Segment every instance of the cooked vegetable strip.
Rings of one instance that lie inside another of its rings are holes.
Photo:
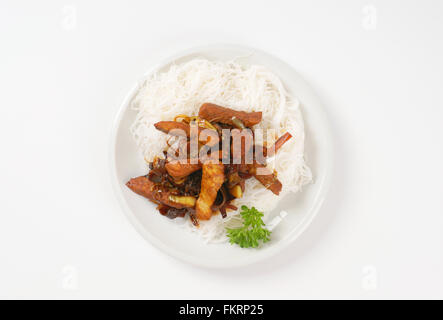
[[[262,164],[255,162],[253,164],[249,165],[249,173],[251,174],[261,183],[268,189],[274,193],[274,194],[279,195],[280,192],[282,188],[282,184],[272,172]]]
[[[231,118],[233,125],[238,129],[244,129],[246,128],[242,121],[238,119],[235,116]]]
[[[218,122],[228,124],[234,126],[238,125],[238,123],[235,119],[233,123],[233,118],[237,119],[241,121],[245,127],[251,127],[257,124],[261,121],[262,117],[262,112],[249,112],[237,111],[209,103],[204,103],[200,108],[199,112],[199,116],[204,119],[210,122]]]
[[[208,121],[204,119],[202,119],[198,116],[192,116],[194,117],[190,117],[190,122],[196,123],[198,126],[202,128],[216,130],[216,127],[215,127]]]
[[[181,204],[186,207],[194,207],[197,199],[191,196],[182,196],[170,195],[168,199],[176,204]]]
[[[229,189],[230,194],[234,197],[237,198],[241,198],[243,194],[242,187],[239,185],[235,185],[235,186]]]
[[[171,191],[163,188],[151,181],[145,176],[141,176],[136,178],[132,178],[126,185],[133,191],[138,194],[147,198],[152,201],[162,203],[168,206],[173,207],[179,209],[187,207],[193,207],[193,204],[182,201],[182,203],[174,201],[173,194],[171,194]]]
[[[212,211],[211,207],[216,199],[218,190],[220,189],[224,181],[224,165],[221,163],[211,163],[211,160],[206,163],[202,165],[202,174],[201,189],[199,197],[196,203],[196,215],[198,219],[205,220],[209,220],[212,215]]]

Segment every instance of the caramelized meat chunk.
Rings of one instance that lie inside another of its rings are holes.
[[[184,123],[173,121],[161,121],[154,124],[154,125],[156,129],[165,133],[177,136],[185,136],[189,138],[190,137],[191,129],[190,125]]]
[[[212,215],[212,210],[211,208],[217,196],[218,191],[221,187],[224,181],[224,165],[221,163],[214,163],[208,162],[202,165],[202,176],[201,189],[199,197],[196,203],[196,215],[198,219],[205,220],[209,220]]]
[[[274,174],[274,173],[270,171],[267,167],[262,164],[255,162],[253,164],[249,165],[249,173],[255,177],[261,184],[269,190],[273,192],[274,194],[279,195],[280,192],[282,188],[282,184],[281,183]]]
[[[212,153],[203,155],[202,159],[198,159],[197,161],[191,161],[190,159],[184,160],[173,160],[165,164],[165,168],[169,175],[175,179],[183,178],[202,168],[202,163],[200,162],[210,159],[218,159],[222,159],[222,151],[219,150],[218,153]]]
[[[162,187],[148,179],[148,177],[144,176],[139,177],[130,179],[126,184],[131,190],[140,195],[147,198],[152,201],[161,203],[171,207],[179,209],[187,207],[192,207],[195,205],[191,203],[173,201],[174,199],[181,198],[173,194],[172,191]]]
[[[176,179],[179,179],[185,177],[198,170],[202,168],[200,163],[194,164],[187,162],[188,163],[183,163],[179,161],[173,161],[166,164],[165,167],[169,175]]]
[[[161,121],[154,124],[155,128],[158,130],[171,135],[176,136],[191,138],[191,125],[182,122],[172,121]],[[197,135],[198,141],[204,144],[208,144],[209,146],[213,146],[219,142],[219,137],[217,131],[213,130],[209,130],[196,125],[196,129],[195,134]]]
[[[209,103],[204,103],[200,108],[199,112],[199,116],[204,119],[210,122],[214,121],[235,126],[235,123],[232,121],[234,117],[239,120],[243,123],[245,127],[251,127],[257,124],[261,121],[262,117],[262,112],[249,112],[237,111]]]

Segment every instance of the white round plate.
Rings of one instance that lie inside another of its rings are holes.
[[[299,75],[287,64],[279,59],[261,51],[247,47],[228,45],[214,45],[191,49],[171,57],[148,72],[145,77],[154,72],[167,70],[172,62],[181,63],[200,56],[211,60],[230,60],[234,58],[245,57],[238,61],[245,64],[257,64],[265,66],[279,76],[289,93],[300,100],[306,130],[305,152],[307,163],[314,175],[314,183],[305,186],[302,192],[286,196],[272,214],[277,216],[283,209],[289,213],[272,232],[272,240],[259,249],[244,249],[228,244],[206,244],[197,235],[182,228],[157,212],[155,205],[129,190],[124,184],[132,177],[146,174],[146,167],[137,149],[129,129],[135,118],[136,113],[129,108],[130,101],[136,94],[144,78],[139,81],[124,101],[118,113],[112,133],[111,156],[112,182],[121,205],[127,216],[141,235],[158,248],[172,256],[195,265],[210,267],[226,268],[250,264],[270,257],[289,245],[305,230],[319,210],[329,185],[332,167],[332,141],[327,120],[320,103],[311,89]]]

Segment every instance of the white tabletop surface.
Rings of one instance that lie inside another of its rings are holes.
[[[0,123],[1,156],[0,161],[0,298],[205,298],[209,299],[386,298],[443,298],[443,1],[192,1],[73,1],[2,1],[0,5],[0,86],[1,90]],[[332,125],[336,147],[336,163],[331,192],[314,222],[292,247],[271,260],[248,268],[221,271],[192,267],[167,256],[144,241],[127,220],[116,200],[110,183],[109,142],[113,120],[121,102],[134,83],[149,67],[165,57],[186,48],[212,43],[244,44],[264,50],[287,61],[312,85],[323,102]]]

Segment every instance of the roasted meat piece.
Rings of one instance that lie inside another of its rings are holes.
[[[193,207],[195,204],[195,197],[193,202],[191,197],[184,197],[173,193],[172,190],[163,187],[151,181],[148,177],[144,176],[139,177],[130,179],[126,184],[131,190],[138,194],[147,198],[152,201],[161,203],[171,207],[179,209],[187,207]]]
[[[236,126],[235,122],[233,122],[233,117],[239,120],[243,123],[245,127],[251,127],[257,124],[261,121],[262,117],[262,112],[249,112],[237,111],[210,103],[204,103],[200,108],[198,116],[210,122],[214,121],[231,125]]]
[[[202,177],[200,194],[198,199],[196,203],[196,215],[198,219],[205,220],[209,220],[212,215],[212,210],[211,208],[217,196],[218,191],[221,187],[224,181],[224,165],[218,162],[213,164],[214,161],[209,161],[202,165]]]
[[[189,161],[185,163],[180,161],[174,161],[166,163],[165,167],[169,175],[176,179],[179,179],[185,177],[198,170],[201,169],[201,164],[199,163],[194,164]]]
[[[158,130],[171,135],[176,136],[191,138],[192,131],[191,130],[191,125],[182,122],[172,121],[161,121],[154,124],[155,128]],[[213,146],[219,142],[219,138],[218,134],[216,130],[211,130],[200,127],[196,125],[195,135],[196,133],[200,143],[206,144],[209,146]]]
[[[248,165],[249,173],[255,177],[259,182],[269,190],[273,192],[274,194],[279,195],[280,192],[282,188],[282,186],[281,182],[277,179],[276,175],[272,172],[265,166],[264,165],[257,162],[252,163],[254,164]]]

